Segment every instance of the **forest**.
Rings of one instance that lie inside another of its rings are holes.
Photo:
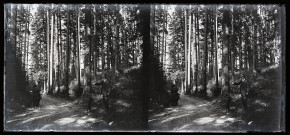
[[[11,90],[7,91],[6,100],[11,101],[7,107],[19,108],[20,105],[30,106],[32,97],[28,92],[35,86],[39,89],[41,94],[57,97],[74,101],[76,100],[86,106],[88,101],[92,102],[96,101],[96,105],[90,105],[87,109],[104,104],[106,109],[116,107],[107,107],[114,103],[106,103],[101,101],[107,97],[101,97],[109,95],[117,101],[112,101],[120,104],[119,108],[133,104],[135,110],[129,110],[139,112],[138,106],[141,102],[140,99],[135,100],[140,92],[140,78],[139,80],[142,55],[141,45],[143,41],[142,34],[142,26],[139,7],[135,5],[110,5],[84,4],[80,5],[58,4],[11,4],[7,9],[7,19],[6,26],[9,31],[7,38],[7,48],[10,47],[9,55],[14,55],[11,62],[12,66],[16,72],[13,79],[9,74],[7,81],[15,79],[15,84],[8,82],[6,83],[13,85],[17,84],[18,88],[11,86]],[[105,77],[111,90],[104,90],[94,84]],[[107,117],[113,117],[105,114],[108,110],[99,113]],[[130,97],[136,101],[129,100],[127,104],[125,100]],[[120,93],[114,93],[116,89],[121,90]],[[140,119],[136,118],[137,122]]]
[[[276,129],[278,123],[274,117],[279,116],[281,104],[280,98],[282,94],[280,90],[281,86],[282,68],[281,56],[283,52],[281,45],[284,41],[281,33],[284,29],[281,23],[281,8],[277,5],[174,5],[151,5],[150,22],[151,44],[155,58],[158,64],[162,76],[159,83],[163,84],[161,88],[152,92],[152,98],[160,93],[160,97],[156,104],[152,103],[151,125],[149,121],[149,124],[153,129],[166,130],[174,129],[180,125],[182,130],[191,130],[195,131],[196,125],[184,127],[186,124],[182,121],[188,121],[189,117],[179,118],[182,115],[189,115],[195,117],[186,110],[185,113],[171,113],[171,111],[181,111],[180,108],[168,108],[168,102],[170,95],[170,87],[174,84],[177,86],[180,94],[189,99],[183,102],[180,96],[180,104],[194,104],[201,101],[206,100],[212,101],[217,104],[221,104],[226,112],[231,112],[234,114],[241,112],[244,119],[248,119],[250,126],[253,120],[255,124],[265,127],[271,125],[272,129]],[[246,86],[237,86],[233,83],[237,81],[244,77]],[[256,112],[259,107],[255,104],[262,104],[270,107],[258,113]],[[239,89],[243,90],[247,90],[247,95],[243,95],[239,96]],[[263,116],[276,122],[270,124],[266,119],[262,120]],[[168,110],[161,113],[157,110],[164,107]],[[168,121],[168,119],[173,119],[166,125],[163,121]],[[165,118],[156,117],[163,114]],[[211,131],[214,129],[205,129]]]
[[[217,131],[233,132],[250,131],[279,131],[283,130],[285,114],[283,110],[285,98],[281,98],[285,93],[285,63],[284,56],[286,28],[285,21],[285,7],[278,5],[187,5],[153,4],[149,5],[135,4],[6,4],[4,10],[5,77],[4,82],[4,129],[12,131],[110,131],[127,130],[204,132]]]

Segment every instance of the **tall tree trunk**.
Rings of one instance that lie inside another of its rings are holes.
[[[196,12],[195,16],[196,14],[195,23],[195,29],[197,30],[197,34],[195,36],[195,60],[196,58],[195,62],[196,60],[195,65],[195,70],[196,68],[195,73],[194,77],[195,75],[195,93],[197,93],[198,89],[198,83],[197,85],[198,77],[198,68],[199,60],[198,56],[199,58],[199,54],[198,45],[199,40],[198,36],[199,38],[198,27],[198,7]]]
[[[77,86],[78,88],[79,93],[81,88],[80,78],[81,74],[80,73],[80,55],[81,57],[80,50],[80,20],[79,11],[79,7],[80,6],[76,5],[78,7],[76,7],[77,23],[77,56],[78,54],[77,59],[77,82],[78,86]],[[80,96],[82,95],[77,95]]]
[[[66,74],[65,78],[66,76],[66,83],[64,95],[66,97],[70,96],[69,95],[69,73],[70,57],[70,42],[69,44],[70,40],[70,31],[69,27],[70,21],[70,10],[67,10],[67,25],[66,36],[67,34],[66,44],[67,48],[66,46],[66,68],[65,70]]]
[[[92,66],[92,59],[91,61],[92,57],[92,32],[91,28],[92,24],[91,17],[92,19],[92,12],[91,8],[92,8],[90,4],[89,9],[91,10],[87,13],[89,13],[89,21],[88,19],[89,23],[89,26],[90,30],[88,34],[89,34],[89,41],[90,39],[89,46],[89,82],[90,94],[90,98],[92,98],[92,72],[91,74]]]
[[[218,36],[217,32],[218,34],[217,30],[218,32],[217,17],[218,17],[217,12],[217,6],[215,6],[215,14],[216,12],[215,17],[215,75],[216,87],[220,86],[219,85],[218,81],[219,79],[219,72],[218,68],[219,70],[218,63]]]
[[[93,19],[94,17],[93,23],[94,39],[93,54],[93,70],[94,76],[96,76],[96,72],[97,66],[98,61],[96,57],[97,55],[98,42],[99,38],[97,34],[96,26],[97,22],[96,6],[94,6],[93,11]]]
[[[207,73],[207,66],[206,68],[207,64],[207,58],[208,60],[207,52],[208,54],[207,48],[208,44],[207,46],[207,37],[208,29],[207,31],[208,23],[208,10],[206,7],[205,12],[205,34],[204,39],[205,37],[204,53],[203,69],[203,88],[202,95],[205,96],[206,96],[206,91],[207,87],[206,89],[207,83],[207,76],[206,71]]]
[[[229,108],[230,97],[229,93],[230,89],[229,79],[230,81],[229,72],[229,53],[228,55],[229,41],[228,39],[229,35],[229,31],[228,24],[229,26],[228,20],[230,15],[228,10],[224,10],[226,11],[223,11],[223,25],[222,30],[224,35],[223,36],[224,43],[223,48],[223,57],[224,55],[222,62],[223,60],[223,74],[222,89],[221,93],[222,92],[221,96],[227,104],[226,107],[228,111]]]
[[[257,19],[258,16],[257,15],[257,10],[253,10],[255,11],[254,14],[254,24],[255,22],[254,27],[254,39],[253,43],[254,41],[253,48],[253,59],[252,57],[253,61],[253,71],[251,72],[254,72],[255,71],[257,66],[256,64],[256,60],[257,50],[256,52],[257,48],[257,24],[258,26]]]
[[[234,33],[234,8],[232,4],[231,15],[231,39],[230,52],[229,50],[230,54],[231,68],[230,67],[231,71],[230,69],[231,73],[231,80],[235,79],[234,78],[234,45],[235,47],[234,36],[235,36]]]
[[[104,32],[103,31],[105,30],[102,30],[101,31],[101,51],[102,65],[102,72],[104,72],[105,68],[105,55],[104,54],[105,52],[104,45],[105,47],[104,42]],[[104,19],[101,19],[101,24],[102,28],[101,26],[102,29],[104,28]],[[104,13],[102,9],[101,13],[102,11],[102,16],[100,17],[104,18]]]
[[[150,28],[152,31],[152,21],[155,19],[151,19],[150,16],[150,7],[149,5],[141,5],[140,15],[143,20],[143,27],[142,32],[143,38],[143,42],[142,46],[143,50],[143,55],[142,59],[143,63],[143,79],[142,95],[142,113],[141,117],[142,121],[142,126],[141,124],[142,129],[147,130],[148,128],[148,112],[149,94],[151,89],[149,80],[151,80],[152,76],[152,71],[153,71],[150,65],[150,60],[152,60],[154,55],[153,51],[154,49],[154,36],[152,39],[152,35],[150,38]],[[150,26],[151,24],[151,28]],[[149,93],[148,91],[149,89]]]
[[[210,24],[213,24],[211,32],[211,48],[210,63],[210,68],[209,72],[210,70],[209,76],[210,74],[210,78],[214,78],[215,77],[214,74],[215,76],[214,61],[214,34],[215,36],[214,32],[215,26],[214,28],[215,24],[213,16],[214,14],[214,8],[210,8],[211,13],[210,16]]]
[[[164,67],[167,66],[166,63],[167,65],[166,60],[167,62],[166,58],[167,48],[166,41],[167,33],[165,35],[164,48],[164,60],[163,64],[164,62]],[[165,15],[165,27],[166,33],[167,31],[167,19],[168,21],[167,14],[167,6],[165,6],[165,12],[166,10]]]
[[[243,66],[242,55],[242,33],[243,32],[239,33],[239,74],[241,75],[242,70]],[[242,26],[242,19],[239,19],[239,25]],[[241,9],[242,8],[238,9],[241,10]]]
[[[199,36],[200,37],[199,33],[200,35],[199,30],[199,13],[198,15],[199,11],[199,9],[197,6],[197,56],[198,54],[197,59],[197,68],[196,66],[197,70],[196,73],[197,71],[197,75],[196,90],[197,93],[198,89],[198,80],[199,80],[201,75],[199,75],[199,71],[201,71],[201,66],[199,66],[200,64],[200,58],[201,56],[200,51],[199,38],[200,40]]]
[[[48,67],[47,72],[48,70],[47,77],[47,88],[46,92],[48,92],[50,89],[50,65],[51,67],[50,60],[50,36],[49,38],[50,34],[50,27],[49,29],[50,24],[49,13],[49,9],[47,9],[47,18],[46,16],[47,20],[47,61]]]
[[[113,58],[114,56],[114,63],[113,70],[116,74],[117,70],[117,65],[118,59],[118,55],[117,55],[119,50],[117,50],[118,47],[116,46],[119,46],[119,18],[118,14],[119,8],[118,6],[115,10],[116,10],[115,13],[116,18],[115,25],[115,45],[112,47],[114,47],[113,49],[114,53]]]
[[[30,38],[29,24],[30,24],[28,20],[27,24],[27,28],[28,36],[27,34],[28,40],[27,38],[28,42],[27,40],[28,44],[27,42],[26,57],[25,55],[26,59],[26,63],[25,61],[26,65],[26,66],[27,70],[26,68],[27,72],[27,76],[26,76],[28,81],[29,77],[28,72],[29,68],[29,64],[28,60],[29,52],[29,36]],[[30,6],[28,6],[28,13],[30,13]],[[30,16],[27,17],[30,18]]]
[[[188,60],[187,55],[188,55],[187,52],[188,54],[187,49],[187,13],[185,12],[187,12],[185,8],[184,13],[185,22],[184,20],[185,25],[184,23],[185,27],[184,35],[185,39],[184,41],[185,53],[185,57],[184,55],[185,59],[185,81],[184,81],[186,85],[184,87],[184,91],[182,92],[186,92],[187,90],[187,84],[188,72],[187,68],[188,70],[187,58]]]
[[[58,64],[57,71],[58,69],[57,73],[58,72],[57,76],[57,80],[58,90],[56,91],[60,92],[60,58],[61,60],[60,55],[61,48],[60,50],[60,48],[61,44],[60,46],[61,40],[61,23],[60,8],[60,4],[58,7],[58,26],[59,26],[58,30],[60,34],[58,36],[58,40],[57,45],[58,43],[57,48],[58,52],[57,54],[58,60]]]
[[[54,63],[55,61],[55,65],[54,72],[55,74],[54,79],[55,85],[54,89],[55,88],[57,84],[57,87],[59,87],[58,72],[59,65],[58,60],[58,53],[59,55],[58,50],[59,50],[58,41],[58,24],[59,26],[58,21],[58,15],[56,14],[54,14],[55,18],[54,16],[55,26],[54,25],[55,30],[55,42],[54,46],[55,50],[54,53],[55,51],[54,57],[55,55]],[[58,11],[58,6],[56,7],[57,9]]]
[[[191,61],[192,65],[192,79],[191,83],[192,82],[190,86],[191,86],[192,90],[194,89],[195,81],[195,77],[196,79],[195,75],[196,71],[194,70],[197,68],[195,68],[197,56],[196,58],[196,25],[195,8],[194,9],[194,10],[192,14],[193,20],[192,18],[193,26],[192,24],[193,28],[193,35],[192,40],[193,38],[192,47],[192,53],[191,57],[192,57],[191,59],[192,63]]]
[[[166,11],[164,11],[160,13],[164,14],[163,15],[163,19],[162,17],[163,22],[162,25],[163,23],[162,29],[163,27],[162,32],[162,51],[161,55],[162,67],[164,64],[164,55],[165,45],[164,47],[165,43],[165,31],[164,33],[165,29],[165,21],[164,16],[165,18],[164,12]],[[164,67],[163,68],[164,70]]]
[[[49,86],[50,84],[50,90],[49,88],[48,94],[53,94],[53,84],[54,84],[53,80],[53,76],[54,72],[53,73],[54,63],[53,65],[54,61],[53,57],[54,53],[54,50],[53,52],[54,48],[54,41],[53,37],[54,33],[54,14],[52,11],[51,15],[51,30],[50,34],[51,38],[50,38],[51,40],[50,45],[51,43],[50,58],[50,82]],[[53,4],[52,6],[52,10],[53,10]]]
[[[15,53],[17,50],[17,36],[18,38],[17,33],[17,23],[18,9],[18,5],[16,4],[13,5],[15,6],[14,9],[15,9],[14,22],[15,23],[14,26],[14,39],[15,37],[14,42],[14,47]],[[16,55],[16,53],[14,54]]]
[[[25,25],[24,23],[25,27],[25,29],[24,36],[25,34],[24,38],[24,42],[23,57],[23,62],[22,60],[23,64],[22,62],[23,66],[23,68],[26,72],[26,51],[27,39],[26,41],[27,37],[27,29],[28,31],[27,26],[28,22],[27,24],[28,17],[24,17]]]
[[[189,14],[188,12],[189,17],[188,24],[189,22],[189,27],[188,42],[188,47],[187,52],[188,50],[187,55],[188,55],[187,58],[187,82],[186,86],[187,84],[186,94],[190,94],[191,87],[190,89],[191,79],[190,81],[191,76],[190,72],[191,68],[191,32],[192,28],[191,23],[191,17],[192,19],[191,14],[192,14],[191,7],[192,6],[189,6]]]

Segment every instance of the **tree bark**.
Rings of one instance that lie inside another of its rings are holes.
[[[47,77],[47,88],[46,92],[48,92],[50,89],[50,39],[49,41],[50,30],[49,28],[50,24],[49,13],[49,9],[47,9],[47,18],[46,16],[47,20],[47,61],[48,67],[47,72],[48,70]]]
[[[191,79],[190,81],[191,75],[190,71],[191,69],[191,29],[192,31],[191,20],[192,16],[190,15],[192,14],[191,11],[191,6],[189,6],[190,10],[189,8],[189,14],[188,12],[189,17],[188,21],[189,25],[189,29],[188,40],[187,59],[187,81],[186,88],[187,86],[186,93],[186,94],[190,94],[190,89]]]
[[[65,87],[64,96],[67,97],[69,96],[69,73],[70,57],[70,42],[69,44],[70,40],[70,30],[69,26],[70,22],[70,10],[67,10],[67,28],[66,33],[67,37],[66,38],[66,47],[67,45],[66,50],[66,68],[65,70],[66,74],[65,78],[66,76],[66,84],[65,84],[66,86]]]
[[[218,81],[219,79],[219,72],[218,68],[219,70],[218,63],[218,33],[217,35],[218,31],[217,33],[218,29],[217,18],[218,17],[217,12],[217,6],[215,6],[215,14],[216,12],[215,17],[215,75],[216,87],[220,86],[219,85]]]
[[[79,11],[79,7],[80,6],[76,5],[78,7],[76,7],[77,23],[77,56],[78,54],[77,59],[77,77],[78,91],[80,92],[81,85],[80,80],[80,75],[81,77],[80,70],[80,55],[81,57],[80,48],[80,20]],[[79,96],[81,96],[80,94]]]
[[[207,73],[206,75],[207,69],[207,61],[208,57],[207,52],[208,54],[207,48],[208,44],[207,46],[207,37],[208,29],[207,31],[208,21],[208,9],[205,9],[205,34],[204,39],[205,37],[204,53],[203,69],[203,88],[202,95],[205,96],[206,96],[207,84]]]
[[[185,57],[184,55],[185,59],[185,81],[184,81],[186,85],[184,87],[184,92],[188,91],[187,90],[187,84],[188,72],[187,68],[188,70],[187,58],[188,60],[187,55],[188,55],[187,52],[188,54],[187,49],[187,13],[185,12],[187,12],[185,8],[184,13],[185,22],[184,20],[185,23],[184,25],[185,25],[184,37],[185,37],[184,43],[185,51]]]

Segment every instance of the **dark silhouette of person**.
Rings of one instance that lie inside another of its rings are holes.
[[[33,94],[32,92],[33,100],[33,104],[36,108],[37,105],[38,107],[41,99],[40,89],[36,86],[38,85],[34,85],[33,88],[33,92],[32,90]]]
[[[245,75],[242,75],[240,79],[238,81],[231,83],[234,85],[239,85],[239,94],[241,94],[242,103],[245,109],[247,109],[247,102],[248,90],[248,86],[247,86],[248,84],[246,80]]]
[[[93,100],[91,93],[90,92],[88,99],[89,97],[88,102],[88,103],[87,106],[88,104],[87,109],[87,113],[91,112],[91,108]]]
[[[171,102],[172,106],[177,106],[178,104],[179,97],[178,88],[175,84],[173,84],[171,90]]]
[[[103,103],[105,107],[106,110],[109,111],[109,100],[108,98],[110,91],[108,80],[106,78],[104,74],[102,77],[102,80],[98,82],[97,82],[93,85],[100,86],[101,86],[101,91],[103,99]]]

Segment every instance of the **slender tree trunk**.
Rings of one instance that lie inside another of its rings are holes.
[[[54,53],[53,48],[54,50],[54,42],[53,38],[54,32],[54,13],[52,13],[51,16],[51,30],[50,34],[51,38],[50,38],[51,40],[50,45],[51,43],[50,58],[50,85],[49,83],[50,87],[48,94],[53,94],[53,83],[54,85],[53,80],[53,72],[54,74],[53,70],[54,64],[53,65],[54,60],[53,57]],[[53,6],[52,4],[52,8],[53,10]]]
[[[80,78],[81,74],[80,73],[80,55],[81,57],[80,50],[80,20],[79,11],[79,7],[80,6],[76,5],[78,7],[76,7],[77,23],[77,56],[78,54],[77,59],[77,75],[78,91],[80,92],[81,87]],[[77,95],[80,96],[82,95]]]
[[[55,29],[55,54],[56,52],[55,57],[56,57],[54,61],[55,61],[55,83],[57,86],[57,93],[59,89],[59,85],[58,81],[59,83],[58,77],[59,71],[58,73],[59,69],[59,63],[58,58],[59,60],[59,54],[58,56],[59,52],[58,33],[58,24],[59,26],[58,21],[58,16],[59,15],[55,14],[55,27],[54,25]],[[57,5],[57,12],[59,8]]]
[[[198,61],[199,57],[198,59],[198,45],[197,47],[198,43],[198,33],[196,35],[196,31],[195,34],[195,58],[196,58],[195,62],[196,60],[195,65],[195,72],[194,77],[195,75],[195,84],[196,90],[195,88],[195,93],[197,93],[198,89],[198,82],[197,84],[198,78],[198,63],[199,65]],[[195,29],[198,31],[198,15],[197,17],[198,7],[197,10],[195,14],[196,18],[195,16]]]
[[[256,63],[256,56],[257,50],[256,52],[257,48],[257,24],[258,26],[257,21],[257,12],[255,9],[254,18],[254,24],[255,22],[254,27],[254,39],[253,43],[254,41],[253,48],[253,73],[255,71],[257,66]]]
[[[113,70],[116,74],[117,71],[117,67],[118,57],[117,53],[118,55],[118,51],[117,47],[118,48],[117,46],[119,46],[119,17],[117,12],[119,9],[117,6],[115,13],[116,18],[115,25],[115,34],[116,32],[115,38],[114,53],[113,58],[114,56],[114,65]]]
[[[102,72],[104,72],[105,66],[105,55],[104,54],[105,52],[104,45],[105,47],[104,42],[104,33],[102,29],[101,31],[101,50],[102,64]],[[104,26],[104,19],[101,19],[101,23],[102,27],[101,27],[103,30]],[[102,11],[102,14],[103,16],[100,17],[104,18],[104,14],[103,9]]]
[[[27,76],[26,76],[28,81],[29,77],[28,75],[29,65],[28,59],[29,53],[29,36],[30,38],[29,24],[30,24],[28,20],[27,24],[27,28],[28,36],[27,34],[28,39],[26,40],[28,40],[26,52],[26,57],[25,55],[26,59],[26,63],[25,61],[26,65],[27,69],[26,68],[27,72]],[[30,13],[30,6],[28,6],[28,13]],[[28,18],[30,18],[29,15]]]
[[[90,42],[89,43],[89,82],[90,94],[90,98],[92,98],[92,72],[91,74],[92,66],[92,59],[91,61],[92,57],[92,32],[91,28],[92,24],[91,17],[92,19],[92,13],[91,6],[89,6],[90,11],[89,12],[89,21],[88,19],[89,23],[89,29],[90,27],[89,38]]]
[[[97,17],[96,10],[96,6],[94,6],[93,13],[93,18],[94,18],[93,22],[94,38],[93,54],[93,70],[94,76],[96,76],[96,72],[97,66],[98,61],[96,57],[97,55],[98,42],[99,38],[97,34],[96,27],[97,19],[96,21]]]
[[[24,36],[25,34],[24,38],[24,42],[23,55],[23,62],[22,60],[23,64],[22,62],[23,66],[23,69],[26,70],[26,49],[27,39],[26,41],[27,37],[27,29],[28,31],[27,27],[27,23],[28,25],[27,20],[29,18],[25,17],[24,16],[25,25],[24,23],[25,27],[25,29]]]
[[[165,29],[165,25],[164,12],[166,11],[163,11],[162,13],[163,15],[163,19],[162,17],[163,22],[163,26],[161,27],[163,27],[162,34],[162,50],[161,57],[162,65],[164,65],[164,57],[165,43],[165,31],[164,33]],[[164,67],[163,68],[164,70]]]
[[[195,68],[196,62],[196,58],[197,60],[196,53],[196,22],[195,13],[195,9],[194,7],[194,12],[192,13],[193,19],[193,35],[192,40],[193,38],[192,47],[192,53],[193,51],[192,56],[192,60],[191,58],[192,62],[191,61],[192,65],[192,84],[190,85],[193,91],[194,87],[195,83],[194,84],[195,80],[196,77],[195,76],[196,70],[195,72],[196,66]]]
[[[229,73],[229,53],[228,55],[229,41],[228,39],[229,35],[229,30],[228,25],[229,25],[228,21],[230,14],[229,16],[229,11],[223,11],[223,18],[224,18],[222,30],[223,30],[223,37],[224,41],[223,50],[223,57],[224,55],[222,62],[223,60],[223,74],[222,89],[222,93],[221,95],[227,104],[226,103],[226,108],[228,111],[229,107],[230,97],[229,92],[230,88],[229,81],[230,80]]]
[[[66,70],[65,68],[66,74],[66,83],[64,95],[66,97],[70,96],[69,95],[69,73],[70,57],[70,32],[69,28],[70,20],[70,10],[67,10],[67,25],[66,36],[67,34],[66,44],[67,48],[66,46]]]
[[[15,7],[14,10],[15,8],[15,13],[14,18],[15,16],[14,20],[14,24],[15,22],[14,27],[14,36],[15,40],[14,38],[15,42],[14,41],[15,48],[14,46],[15,52],[17,52],[17,36],[18,38],[17,33],[17,20],[18,16],[17,18],[18,14],[18,6],[19,5],[15,4],[14,3]],[[16,55],[16,53],[14,54]]]
[[[240,76],[242,71],[243,66],[242,55],[242,33],[243,32],[239,33],[239,70]],[[239,19],[239,25],[242,26],[242,19]]]
[[[204,9],[206,10],[205,13],[205,34],[204,39],[205,37],[204,53],[203,69],[203,90],[202,95],[205,96],[206,96],[207,82],[207,76],[206,71],[207,73],[207,66],[206,68],[208,56],[207,55],[208,51],[207,50],[207,45],[208,47],[207,42],[207,37],[208,29],[207,31],[208,21],[208,9]]]
[[[231,73],[231,80],[235,79],[234,78],[234,48],[235,44],[234,39],[235,34],[234,33],[234,8],[232,4],[231,15],[231,39],[230,52],[229,50],[230,54],[231,66],[231,71],[230,69]]]
[[[201,66],[198,65],[201,65],[200,58],[201,60],[200,56],[201,57],[200,51],[199,38],[200,40],[199,36],[200,37],[199,33],[200,35],[199,30],[199,16],[198,11],[199,13],[199,9],[197,6],[197,53],[198,55],[197,60],[198,58],[197,62],[198,60],[197,65],[197,81],[198,79],[199,81],[201,74],[200,76],[198,71],[201,71]],[[198,89],[198,81],[196,83],[196,93]]]
[[[61,44],[60,46],[61,40],[61,34],[59,34],[58,37],[58,44],[57,48],[58,52],[57,54],[58,60],[58,64],[57,71],[58,69],[57,73],[58,72],[57,76],[57,80],[58,90],[56,91],[60,92],[60,58],[61,60],[60,55],[61,48],[60,50],[60,48]],[[58,29],[59,33],[61,33],[61,21],[60,10],[60,6],[58,6],[58,24],[59,28]]]
[[[187,90],[187,84],[188,72],[187,68],[188,70],[187,58],[188,60],[187,55],[188,55],[187,52],[188,54],[187,49],[187,13],[185,12],[187,12],[185,8],[184,14],[185,22],[184,20],[185,24],[185,30],[184,34],[185,40],[184,41],[185,53],[185,57],[184,55],[185,59],[185,81],[184,81],[186,85],[184,87],[184,92],[188,91]]]
[[[167,49],[166,40],[167,34],[165,34],[164,48],[164,60],[163,64],[164,62],[164,67],[165,67],[167,63],[166,64],[167,59],[166,61],[166,55],[167,51],[166,53]],[[165,15],[165,19],[166,17],[165,22],[165,29],[167,32],[167,6],[165,6],[165,12],[166,10]]]
[[[218,31],[217,33],[218,29],[217,18],[218,17],[217,12],[217,6],[215,6],[215,14],[216,12],[215,17],[215,75],[216,87],[220,86],[219,85],[218,81],[219,79],[219,73],[218,68],[219,70],[218,63],[218,33],[217,35]]]
[[[49,39],[50,31],[50,27],[49,29],[50,24],[49,13],[49,9],[47,9],[47,18],[46,16],[47,20],[47,57],[48,63],[47,61],[48,67],[47,72],[48,70],[47,77],[47,88],[46,92],[48,92],[50,89],[50,65],[51,67],[50,62],[50,37]]]
[[[188,47],[187,52],[188,50],[187,55],[187,81],[186,88],[187,86],[186,93],[186,94],[190,94],[190,88],[191,90],[190,86],[191,82],[190,78],[191,76],[190,72],[191,66],[191,59],[190,61],[191,57],[191,32],[192,28],[191,23],[191,13],[192,15],[191,10],[191,6],[189,6],[190,10],[189,8],[189,14],[188,12],[189,17],[188,24],[189,22],[189,27],[188,42]]]

